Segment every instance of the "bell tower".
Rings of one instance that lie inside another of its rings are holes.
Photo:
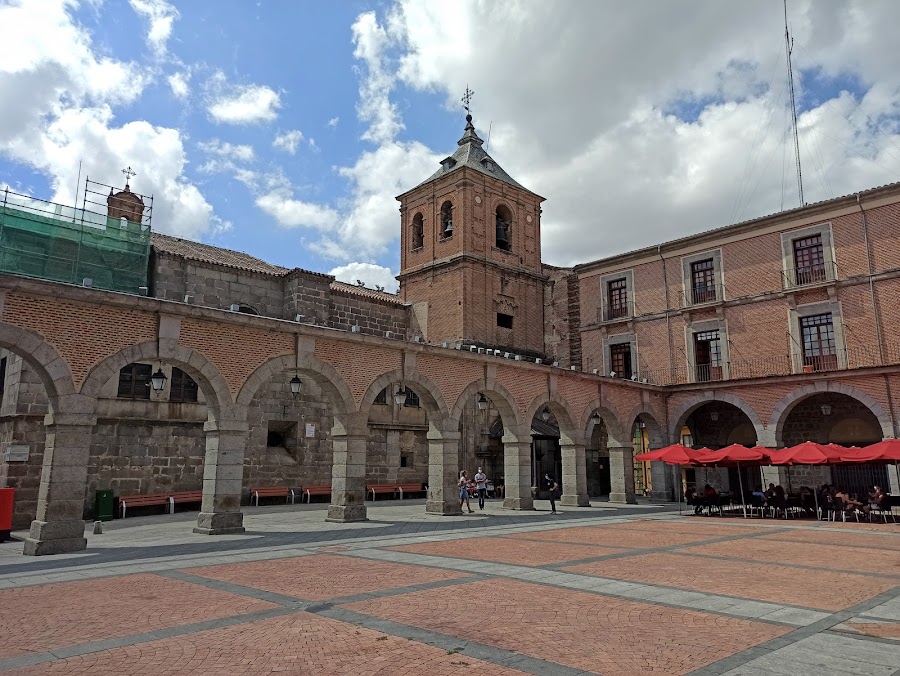
[[[476,132],[468,106],[471,93],[467,89],[465,130],[454,153],[440,162],[440,168],[424,182],[397,197],[401,215],[401,263],[399,276],[401,300],[411,303],[424,338],[431,343],[460,340],[521,353],[544,354],[544,287],[548,280],[541,266],[540,219],[542,198],[512,179],[483,148],[483,141]]]

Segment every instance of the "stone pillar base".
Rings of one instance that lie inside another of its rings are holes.
[[[245,532],[242,522],[243,516],[242,512],[235,512],[213,513],[201,512],[198,516],[197,525],[192,531],[197,534],[214,535],[240,534]]]
[[[638,504],[637,500],[635,496],[624,493],[609,493],[609,503],[626,504]]]
[[[462,510],[457,502],[445,502],[437,500],[433,501],[430,500],[426,502],[426,513],[440,515],[453,516],[462,514]]]
[[[518,498],[512,497],[508,497],[504,499],[503,506],[504,509],[521,510],[534,510],[533,498],[529,497],[522,497]]]
[[[24,541],[23,554],[34,556],[67,553],[86,550],[87,541],[84,535],[84,521],[80,520],[48,521],[40,521],[36,520],[32,522],[29,535]]]
[[[559,504],[563,506],[578,507],[591,507],[588,495],[564,495],[559,500]]]
[[[343,523],[352,522],[360,522],[367,521],[367,509],[365,505],[333,505],[329,505],[326,521]]]

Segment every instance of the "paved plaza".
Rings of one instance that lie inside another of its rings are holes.
[[[490,502],[486,511],[459,517],[427,516],[420,500],[370,506],[368,523],[324,523],[324,505],[247,508],[244,535],[213,537],[192,534],[195,514],[137,517],[105,524],[103,535],[90,535],[87,552],[35,559],[21,556],[21,543],[7,542],[0,547],[0,670],[12,674],[428,674],[490,673],[496,675],[661,674],[900,674],[900,525],[682,516],[667,506],[572,508],[555,518],[546,511],[512,512]]]

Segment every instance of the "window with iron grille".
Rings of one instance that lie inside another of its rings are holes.
[[[722,360],[720,334],[718,329],[699,332],[694,335],[694,347],[696,367],[696,381],[705,382],[722,379]]]
[[[627,281],[626,277],[608,282],[607,297],[608,319],[610,319],[628,316],[628,304]]]
[[[407,387],[406,391],[407,397],[403,407],[420,408],[420,399],[418,395]]]
[[[837,354],[832,313],[825,313],[806,317],[801,317],[800,322],[802,347],[803,351],[803,364],[806,369],[810,368],[815,371],[831,370],[837,368]]]
[[[691,263],[691,296],[693,304],[697,304],[715,301],[717,297],[716,291],[714,262],[712,258]]]
[[[793,246],[795,269],[795,284],[800,285],[809,284],[826,280],[826,271],[823,244],[821,234],[816,234],[809,237],[793,240]]]
[[[387,388],[383,388],[378,394],[375,399],[373,403],[380,405],[387,405],[388,401],[387,400],[387,396],[388,392]]]
[[[610,367],[617,377],[626,378],[632,378],[631,347],[629,343],[623,343],[610,346]]]
[[[170,401],[175,402],[198,402],[198,384],[189,375],[177,367],[173,367],[170,388]]]
[[[148,364],[131,363],[120,370],[117,396],[120,398],[133,399],[150,399],[150,382],[152,366]]]

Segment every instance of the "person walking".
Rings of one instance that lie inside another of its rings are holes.
[[[544,479],[545,477],[546,486],[549,492],[549,497],[551,508],[551,514],[557,514],[556,505],[557,493],[559,489],[559,484],[546,473]]]
[[[485,506],[485,502],[487,487],[487,479],[486,475],[483,471],[482,467],[478,467],[477,472],[474,477],[479,503],[479,509],[483,511]]]
[[[461,510],[464,502],[470,514],[475,512],[471,509],[467,485],[468,485],[468,478],[466,470],[462,470],[460,476],[458,483],[459,493],[459,505]]]

